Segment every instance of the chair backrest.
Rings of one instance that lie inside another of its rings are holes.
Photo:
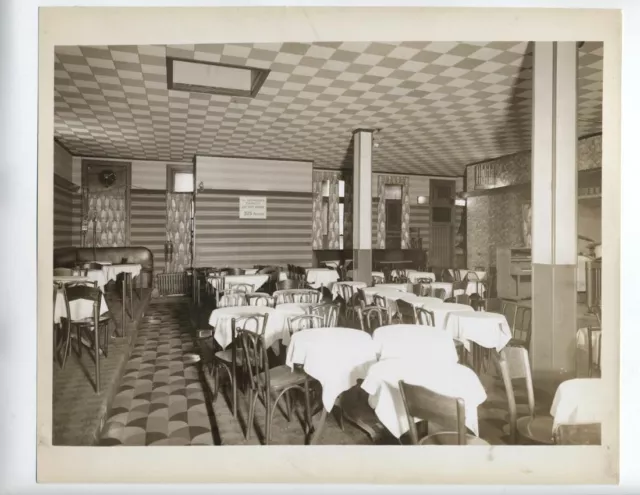
[[[396,274],[393,278],[393,282],[396,283],[407,283],[408,281],[407,273],[405,269],[396,269],[395,272],[391,272]]]
[[[409,324],[416,324],[416,317],[413,304],[412,306],[409,302],[399,299],[396,302],[397,310],[401,317],[402,323]]]
[[[453,275],[454,281],[458,282],[462,281],[461,274],[459,269],[453,269]]]
[[[486,302],[478,293],[474,293],[470,295],[469,296],[469,305],[476,311],[484,311],[485,309]]]
[[[54,276],[73,276],[73,269],[69,268],[64,268],[60,267],[62,268],[54,268],[53,272]]]
[[[361,305],[356,307],[356,311],[359,321],[361,330],[371,334],[377,327],[388,325],[389,319],[388,311],[386,308],[375,306],[366,307],[361,300]]]
[[[560,445],[601,445],[601,423],[590,423],[588,424],[558,424],[554,437],[555,444]]]
[[[65,303],[68,317],[71,314],[69,304],[70,303],[76,300],[87,300],[93,302],[94,308],[94,317],[98,317],[101,312],[102,291],[97,286],[97,281],[74,283],[64,285],[64,291]]]
[[[440,299],[444,300],[446,296],[446,290],[443,288],[434,288],[436,289],[432,289],[432,297],[436,297]]]
[[[340,294],[344,299],[347,304],[351,303],[353,300],[354,292],[354,288],[352,285],[346,284],[341,284],[338,286],[338,290]]]
[[[264,340],[264,335],[243,327],[236,329],[236,340],[239,344],[248,373],[250,386],[254,392],[260,392],[269,393],[270,383],[270,379],[267,350]]]
[[[512,346],[511,345],[502,349],[499,354],[499,362],[501,367],[506,365],[511,381],[518,379],[524,379],[527,393],[527,399],[529,410],[529,414],[533,415],[535,411],[535,400],[531,370],[528,352],[526,348],[519,346]],[[513,391],[513,382],[510,385]]]
[[[434,312],[430,310],[420,307],[415,307],[414,310],[415,316],[415,320],[416,324],[428,326],[433,327],[435,326],[435,319]]]
[[[469,305],[470,304],[469,297],[467,294],[460,294],[456,296],[455,295],[455,299],[456,303],[461,304]]]
[[[524,343],[527,350],[530,348],[530,344],[532,333],[532,312],[531,307],[517,306],[512,328],[511,326],[513,338],[518,340]]]
[[[250,293],[254,291],[254,286],[251,284],[230,282],[232,283],[225,283],[225,291],[239,292],[246,293],[244,294]]]
[[[337,327],[338,307],[336,304],[326,303],[322,304],[318,304],[310,307],[310,314],[312,315],[321,316],[323,319],[323,327]]]
[[[373,302],[375,306],[381,307],[386,309],[388,306],[386,297],[382,296],[378,294],[374,294],[373,297]]]
[[[298,331],[311,328],[324,328],[324,317],[319,315],[311,314],[302,315],[293,317],[289,317],[288,322],[290,331],[292,334]]]
[[[337,307],[337,316],[338,324],[343,321],[344,321],[346,309],[346,302],[342,296],[340,295],[339,295],[334,298],[332,303]]]
[[[466,445],[466,439],[465,412],[463,399],[441,395],[424,387],[408,384],[401,380],[399,383],[399,387],[406,413],[409,421],[410,435],[411,441],[415,445],[420,443],[414,418],[418,418],[425,421],[435,423],[448,432],[458,432],[458,445]]]
[[[246,294],[246,300],[249,306],[260,306],[275,307],[275,298],[274,298],[268,294],[259,292],[251,293]]]
[[[444,298],[444,302],[449,303],[454,303],[456,302],[456,298],[454,297],[449,297],[445,299]]]
[[[279,291],[293,289],[297,289],[301,287],[301,285],[299,281],[291,278],[280,281],[279,280],[276,284],[276,290]]]
[[[517,303],[508,301],[503,301],[502,306],[500,313],[504,315],[508,323],[510,328],[514,327],[517,310]]]
[[[246,297],[245,293],[237,292],[229,292],[220,297],[218,301],[216,306],[219,308],[227,307],[246,306]]]
[[[372,276],[372,285],[374,286],[378,284],[381,284],[385,282],[384,276],[380,276],[380,275],[375,274],[373,275]]]

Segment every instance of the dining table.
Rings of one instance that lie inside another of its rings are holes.
[[[328,327],[301,330],[292,335],[287,350],[286,365],[293,369],[296,366],[300,366],[306,374],[318,381],[322,388],[322,412],[316,426],[312,428],[311,444],[317,444],[321,437],[328,415],[336,406],[342,408],[339,400],[342,394],[356,385],[358,381],[365,378],[370,367],[377,362],[377,347],[368,333],[351,328],[339,327]],[[347,411],[342,410],[343,417],[371,435],[371,430],[359,418],[350,416]]]
[[[370,367],[367,374],[360,386],[369,394],[369,404],[380,421],[394,437],[398,439],[409,430],[409,420],[399,388],[399,381],[402,380],[408,384],[421,386],[439,394],[464,399],[465,425],[475,435],[479,437],[478,407],[488,399],[486,392],[476,373],[471,369],[456,362],[436,359],[410,359],[405,358],[383,359]],[[410,420],[417,421],[414,417]]]
[[[366,288],[368,283],[357,281],[340,281],[335,283],[334,283],[331,289],[333,299],[337,298],[339,295],[346,299],[344,292],[342,288],[344,286],[349,286],[353,288],[354,293],[357,293],[357,288]]]
[[[271,348],[277,341],[281,341],[284,345],[288,344],[290,336],[287,313],[267,306],[234,306],[232,307],[226,307],[213,310],[209,318],[209,325],[215,328],[213,334],[214,338],[223,349],[227,348],[232,342],[233,338],[233,333],[231,324],[233,319],[238,319],[253,315],[268,315],[264,336],[265,348]]]
[[[512,338],[512,333],[506,318],[503,314],[483,311],[464,310],[450,312],[447,316],[444,326],[445,330],[455,339],[462,341],[468,352],[471,348],[470,342],[474,342],[482,347],[489,349],[494,349],[498,352],[504,348]],[[436,312],[438,308],[436,305]]]
[[[406,275],[410,283],[416,283],[420,279],[428,279],[435,283],[436,277],[433,272],[421,271],[413,269],[408,269],[403,271]],[[400,275],[400,270],[394,269],[391,273],[392,277],[396,277]]]
[[[339,280],[339,274],[335,269],[327,268],[306,268],[306,281],[312,288],[317,289],[323,286],[331,289],[333,284]]]
[[[602,423],[616,411],[610,401],[606,400],[605,382],[599,378],[576,378],[564,381],[558,387],[555,393],[550,412],[553,417],[553,433],[557,429],[558,425],[565,424],[573,425],[582,424]]]
[[[86,318],[92,318],[94,315],[93,311],[94,305],[93,301],[83,299],[79,299],[69,302],[69,312],[68,314],[63,293],[59,285],[56,290],[56,295],[54,309],[54,323],[59,324],[63,318],[69,318],[72,322]],[[80,284],[85,283],[92,284],[93,281],[88,277],[83,276],[54,276],[54,283],[59,284]],[[103,293],[101,296],[100,307],[100,315],[107,313],[109,309]]]
[[[427,360],[448,363],[457,363],[459,359],[453,338],[447,333],[438,328],[414,324],[392,324],[379,327],[372,332],[372,338],[376,346],[379,359],[402,359],[423,361]]]
[[[421,307],[434,313],[434,323],[437,328],[445,329],[449,318],[449,314],[460,312],[474,312],[474,310],[471,306],[457,303],[446,303],[442,301],[438,302],[422,302]]]

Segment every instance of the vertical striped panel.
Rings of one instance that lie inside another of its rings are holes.
[[[196,255],[195,266],[234,267],[251,267],[255,265],[285,265],[289,263],[305,267],[312,266],[312,198],[311,193],[303,195],[292,195],[285,192],[255,193],[255,196],[267,196],[267,219],[257,220],[239,219],[239,195],[219,192],[205,191],[196,195]],[[242,195],[252,195],[247,192]]]
[[[229,158],[217,157],[196,157],[196,184],[203,183],[205,189],[227,190],[264,191],[287,191],[312,193],[312,177],[313,163],[309,161],[287,161],[264,159]]]
[[[67,189],[58,185],[54,185],[54,215],[53,242],[55,248],[72,246],[72,233],[73,211],[73,193]]]
[[[72,196],[72,246],[81,246],[82,244],[81,232],[82,214],[82,195],[79,193],[73,193]]]
[[[131,245],[138,246],[144,246],[152,251],[154,259],[154,272],[159,272],[164,270],[165,261],[164,256],[164,244],[166,240],[166,190],[140,190],[133,189],[130,196],[131,200],[131,224],[130,229]]]
[[[422,241],[423,250],[428,250],[430,245],[431,217],[431,211],[429,205],[412,205],[410,211],[410,227],[420,229],[420,234]]]

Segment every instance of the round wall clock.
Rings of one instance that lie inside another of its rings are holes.
[[[99,173],[99,177],[98,177],[101,184],[106,187],[110,187],[115,183],[116,179],[116,175],[114,171],[112,170],[104,170]]]

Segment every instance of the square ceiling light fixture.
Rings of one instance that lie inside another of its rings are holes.
[[[255,97],[266,79],[270,71],[266,69],[232,65],[186,59],[167,57],[167,77],[168,89],[172,90],[201,93],[246,97]]]

